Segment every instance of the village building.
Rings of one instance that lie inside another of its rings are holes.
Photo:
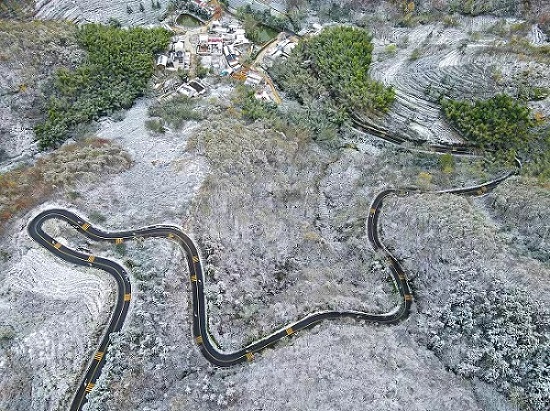
[[[195,97],[204,95],[207,91],[207,87],[203,83],[198,80],[193,80],[188,83],[183,84],[177,88],[177,92],[188,97]]]
[[[166,67],[169,61],[168,56],[164,55],[159,55],[158,57],[157,55],[156,67],[157,69],[162,70],[166,69]]]

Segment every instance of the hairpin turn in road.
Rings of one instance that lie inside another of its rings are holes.
[[[105,363],[105,355],[109,346],[111,334],[120,331],[126,317],[131,299],[131,286],[128,274],[125,268],[113,261],[93,255],[82,253],[65,246],[44,232],[43,225],[47,220],[54,219],[62,220],[70,224],[80,233],[95,241],[105,241],[117,244],[141,238],[167,238],[176,242],[183,248],[189,269],[189,280],[191,285],[193,313],[192,318],[193,335],[200,350],[206,359],[216,366],[227,367],[245,361],[251,361],[256,353],[284,338],[314,325],[324,320],[343,318],[347,317],[372,322],[389,324],[398,322],[408,316],[412,305],[413,297],[409,281],[400,264],[381,242],[378,235],[378,222],[383,200],[390,195],[404,196],[422,192],[415,188],[396,190],[386,190],[377,195],[371,206],[367,220],[367,229],[368,239],[375,251],[383,254],[394,284],[400,296],[400,304],[388,313],[378,314],[355,311],[323,311],[310,314],[299,320],[289,324],[258,340],[236,351],[230,352],[222,351],[208,331],[207,306],[204,291],[204,274],[198,250],[192,239],[176,226],[158,225],[132,230],[113,232],[107,232],[94,227],[82,218],[67,209],[50,209],[42,212],[32,219],[28,226],[29,235],[48,251],[70,263],[97,268],[105,271],[113,276],[117,284],[117,300],[108,325],[79,385],[70,406],[70,411],[80,411],[87,400],[87,395],[93,388]],[[431,194],[483,195],[511,176],[517,173],[516,169],[496,179],[476,186],[439,191]],[[455,154],[472,156],[472,152],[456,150]],[[445,146],[437,146],[435,151],[444,152]],[[448,151],[452,153],[452,146],[448,146]],[[515,160],[519,170],[521,163]]]

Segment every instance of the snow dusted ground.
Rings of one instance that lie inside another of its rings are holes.
[[[291,345],[268,351],[261,362],[254,363],[229,378],[234,384],[238,400],[227,409],[234,411],[241,409],[250,410],[261,408],[271,410],[282,409],[315,411],[348,410],[400,410],[405,409],[418,411],[459,409],[465,411],[482,410],[475,399],[470,385],[444,370],[441,363],[427,350],[418,348],[407,333],[407,324],[396,326],[362,326],[353,323],[343,325],[331,324],[325,325],[309,333],[302,333],[293,340]]]
[[[106,229],[115,230],[161,223],[170,223],[179,225],[183,223],[181,219],[208,171],[208,167],[204,159],[190,154],[186,151],[187,139],[197,125],[189,125],[180,132],[152,135],[145,129],[144,122],[148,117],[146,101],[140,101],[130,110],[122,121],[118,122],[107,120],[103,122],[97,136],[113,140],[125,148],[130,154],[135,163],[133,167],[126,172],[113,176],[107,181],[87,189],[86,194],[75,201],[75,208],[84,210],[88,213],[98,213],[105,217],[104,225]]]
[[[503,184],[486,198],[489,209],[489,215],[497,220],[501,225],[501,230],[511,246],[520,251],[521,254],[547,262],[550,257],[550,194],[547,189],[536,187],[533,182],[526,179],[514,178]]]
[[[500,391],[512,396],[516,395],[533,409],[545,410],[550,402],[548,386],[548,361],[542,353],[548,350],[548,308],[550,301],[550,270],[547,264],[521,255],[525,244],[520,241],[524,236],[533,240],[542,235],[540,255],[543,259],[547,230],[538,219],[541,212],[535,200],[527,201],[516,195],[505,201],[501,194],[510,189],[498,189],[496,205],[500,210],[498,220],[493,217],[495,209],[485,208],[485,199],[471,200],[450,195],[417,195],[405,198],[390,197],[383,208],[382,233],[388,247],[403,262],[403,266],[414,278],[415,298],[419,313],[414,317],[420,327],[413,331],[419,340],[431,347],[445,364],[460,375],[480,378],[495,385]],[[518,201],[525,201],[523,214],[526,229],[520,229],[519,242],[502,234],[499,220],[504,220],[513,229],[515,224],[510,221]]]
[[[548,255],[545,208],[528,208],[523,193],[506,202],[514,187],[498,190],[493,205],[449,196],[390,199],[383,209],[383,238],[413,275],[417,311],[403,324],[388,327],[350,322],[323,324],[256,356],[255,362],[225,370],[212,368],[197,350],[192,339],[187,271],[181,249],[165,239],[130,242],[121,247],[89,243],[62,224],[52,223],[48,229],[60,239],[125,264],[132,274],[133,300],[123,333],[115,337],[103,375],[92,394],[88,410],[221,410],[335,409],[496,410],[514,409],[489,386],[470,383],[445,369],[458,367],[454,350],[439,349],[437,356],[426,348],[426,335],[437,328],[434,321],[457,297],[456,278],[473,283],[471,290],[481,293],[494,278],[548,295],[548,268],[544,264],[515,254],[507,239],[499,237],[499,218],[524,237],[524,247]],[[188,123],[182,131],[153,135],[144,128],[149,101],[141,100],[118,122],[103,120],[98,136],[116,141],[132,154],[133,168],[92,185],[80,182],[70,199],[65,193],[43,206],[67,206],[108,231],[161,223],[178,224],[198,241],[207,269],[207,285],[212,333],[225,348],[235,348],[272,329],[316,309],[336,308],[386,311],[395,304],[381,264],[369,249],[364,230],[364,219],[372,198],[383,188],[416,184],[420,172],[428,170],[434,175],[430,185],[441,188],[471,183],[477,171],[474,160],[459,161],[452,176],[437,174],[438,159],[371,147],[368,139],[361,143],[364,151],[345,150],[334,156],[311,143],[274,134],[258,126],[219,122]],[[12,256],[5,261],[0,254],[0,325],[13,327],[15,337],[0,343],[0,409],[21,410],[64,409],[109,313],[113,287],[103,273],[71,266],[55,259],[27,237],[24,227],[37,209],[8,228],[8,236],[0,240],[0,250]],[[447,79],[459,97],[493,92],[486,57],[477,53],[483,44],[457,51],[468,30],[484,30],[495,22],[483,16],[458,29],[429,25],[414,29],[396,29],[377,45],[378,57],[372,68],[374,76],[397,87],[398,101],[390,116],[391,126],[433,141],[457,139],[425,93],[426,85]],[[84,0],[72,1],[37,1],[39,18],[67,17],[76,21],[119,19],[125,24],[148,23],[157,18],[145,0],[146,13],[139,12],[139,1],[111,1],[108,5]],[[399,43],[396,57],[382,56],[386,42]],[[428,50],[418,60],[409,59],[417,46]],[[535,227],[518,225],[519,217],[538,222]],[[535,303],[548,304],[544,294]],[[519,71],[508,66],[503,75]],[[126,12],[127,3],[135,10],[131,15]]]
[[[201,125],[189,124],[180,132],[153,135],[144,129],[148,102],[143,99],[119,122],[105,120],[98,137],[113,139],[130,153],[134,161],[133,168],[92,185],[82,183],[74,188],[78,195],[44,205],[68,207],[104,229],[115,230],[160,223],[178,224],[199,242],[207,267],[207,288],[210,304],[212,333],[225,348],[235,348],[254,338],[315,309],[338,308],[386,311],[395,305],[382,266],[373,255],[365,238],[364,219],[372,197],[387,185],[415,183],[417,174],[429,164],[438,168],[437,157],[429,161],[412,154],[378,151],[377,156],[347,150],[334,157],[315,146],[272,134],[262,140],[263,127],[250,126],[235,134],[228,124],[212,121]],[[61,241],[126,264],[132,276],[133,300],[125,328],[112,346],[105,371],[90,401],[89,410],[128,409],[181,409],[185,404],[212,410],[242,404],[242,409],[271,408],[274,398],[282,397],[290,384],[299,393],[298,379],[323,375],[311,404],[337,404],[350,389],[358,390],[363,380],[376,377],[365,369],[387,367],[386,359],[378,358],[394,337],[393,329],[353,323],[322,325],[312,334],[304,333],[259,356],[251,368],[248,364],[229,370],[214,370],[196,349],[192,340],[187,271],[181,250],[170,241],[149,239],[144,242],[128,242],[123,248],[89,242],[65,224],[52,222],[46,228]],[[94,344],[98,318],[107,318],[107,304],[95,301],[113,287],[99,284],[91,270],[70,268],[34,245],[23,230],[12,241],[14,250],[27,247],[43,257],[38,261],[56,274],[49,282],[37,277],[36,282],[49,290],[42,305],[60,307],[53,317],[63,325],[81,321],[72,333],[48,322],[51,334],[70,336],[81,350],[68,357],[54,355],[48,360],[66,371],[54,379],[44,376],[47,386],[59,387],[51,401],[52,406],[68,399],[81,370],[67,366],[87,358]],[[419,388],[431,384],[455,385],[456,377],[444,372],[426,350],[412,345],[413,357],[421,361],[425,384],[410,387],[421,403],[442,404],[432,391]],[[349,397],[350,409],[363,409],[362,400],[375,397],[373,403],[385,407],[395,403],[396,390],[382,376],[379,388]],[[83,277],[88,279],[87,298],[78,293],[78,305],[88,313],[87,321],[79,320],[78,310],[51,297],[65,291],[70,297]],[[37,271],[29,256],[16,265],[14,259],[7,261],[8,272],[17,271],[21,289],[33,290],[29,274]],[[398,360],[400,349],[412,341],[392,349],[396,358],[390,379],[403,382],[412,378],[414,361]],[[476,409],[467,386],[456,388],[449,404],[458,404],[465,409]],[[21,409],[41,409],[46,396],[35,396],[28,391]],[[456,181],[468,182],[468,160],[457,164]],[[27,218],[13,224],[15,230],[24,228]],[[287,370],[302,358],[293,375]],[[293,400],[295,404],[307,399],[304,393]],[[325,356],[331,361],[326,363],[318,359]],[[72,283],[67,277],[79,278]]]
[[[151,2],[147,0],[109,0],[105,1],[89,0],[37,0],[35,5],[36,17],[40,19],[50,19],[67,20],[79,23],[98,22],[107,23],[110,18],[117,19],[125,25],[133,26],[137,25],[158,24],[158,19],[162,14],[167,4],[167,0],[160,0],[162,10],[153,10],[151,6]],[[145,11],[140,12],[140,2],[144,5]],[[127,7],[131,8],[132,12],[128,13]]]
[[[27,237],[26,232],[22,230],[9,238],[20,247],[18,254],[3,264],[0,282],[0,325],[12,327],[15,336],[9,345],[0,345],[0,409],[13,410],[57,410],[60,402],[70,396],[87,360],[95,348],[102,325],[108,321],[108,314],[114,299],[114,286],[106,274],[96,270],[88,270],[71,266],[57,260]]]
[[[32,213],[7,228],[6,232],[16,231],[2,241],[2,250],[12,255],[2,265],[0,304],[2,325],[13,325],[16,336],[6,350],[0,349],[0,366],[21,375],[24,389],[16,395],[14,391],[17,386],[11,378],[0,378],[0,386],[5,387],[0,396],[0,408],[28,410],[55,409],[68,400],[87,360],[98,339],[101,325],[108,319],[109,307],[113,285],[95,270],[75,267],[57,260],[29,239],[24,228]],[[147,105],[140,101],[120,123],[104,122],[98,136],[111,138],[128,148],[135,161],[135,166],[129,170],[93,185],[81,183],[74,188],[79,197],[70,200],[62,194],[55,202],[46,204],[42,207],[68,207],[84,216],[106,220],[101,224],[107,229],[123,229],[164,222],[180,224],[183,211],[200,185],[207,168],[206,163],[185,153],[186,137],[190,131],[153,137],[144,129]],[[48,230],[64,243],[93,250],[94,245],[75,237],[62,223],[48,223]],[[156,246],[155,251],[168,264],[173,264],[173,252],[163,253]],[[179,303],[173,305],[177,311],[187,313],[186,298],[178,298]],[[187,335],[183,338],[189,345],[193,340]],[[142,256],[141,261],[152,258],[148,255]],[[177,272],[179,281],[183,273]],[[164,322],[171,316],[163,316]],[[2,372],[2,377],[11,374]],[[184,261],[180,255],[177,261]],[[21,363],[15,367],[14,361]]]

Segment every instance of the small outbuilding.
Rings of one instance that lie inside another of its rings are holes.
[[[162,70],[166,69],[167,63],[168,65],[168,57],[165,55],[160,55],[157,57],[156,64],[156,68]]]

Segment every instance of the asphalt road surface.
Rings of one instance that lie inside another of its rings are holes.
[[[400,296],[400,304],[390,312],[383,314],[375,314],[358,311],[323,311],[310,314],[295,322],[291,323],[256,341],[236,351],[230,352],[222,351],[209,333],[204,288],[204,279],[203,268],[198,250],[192,239],[176,226],[158,225],[132,230],[113,232],[102,231],[69,210],[61,209],[51,209],[42,212],[32,219],[28,226],[28,231],[31,237],[50,252],[68,262],[84,266],[94,267],[108,272],[115,278],[117,285],[117,300],[108,325],[80,383],[73,398],[70,411],[80,411],[87,400],[87,395],[93,388],[103,368],[111,334],[120,331],[126,317],[131,299],[131,286],[126,269],[111,260],[80,252],[67,247],[45,233],[42,227],[45,221],[55,219],[66,221],[74,227],[78,232],[95,241],[105,241],[117,244],[141,238],[168,238],[178,243],[184,250],[189,270],[189,278],[192,295],[192,324],[195,341],[204,357],[216,366],[227,367],[241,362],[253,360],[254,354],[295,333],[313,326],[324,320],[347,318],[387,324],[395,323],[408,317],[413,300],[411,288],[406,274],[397,260],[385,247],[378,237],[378,222],[383,201],[389,195],[405,196],[414,193],[421,193],[415,188],[395,190],[386,190],[377,195],[372,203],[367,220],[367,232],[369,241],[374,249],[385,256],[386,263],[391,273],[392,280]],[[435,192],[437,194],[449,193],[459,195],[483,195],[518,171],[508,173],[492,181],[479,185]],[[435,146],[434,150],[452,152],[452,146]],[[465,152],[464,147],[460,146],[456,150]],[[517,160],[518,170],[522,164]],[[401,142],[393,141],[396,145]]]

